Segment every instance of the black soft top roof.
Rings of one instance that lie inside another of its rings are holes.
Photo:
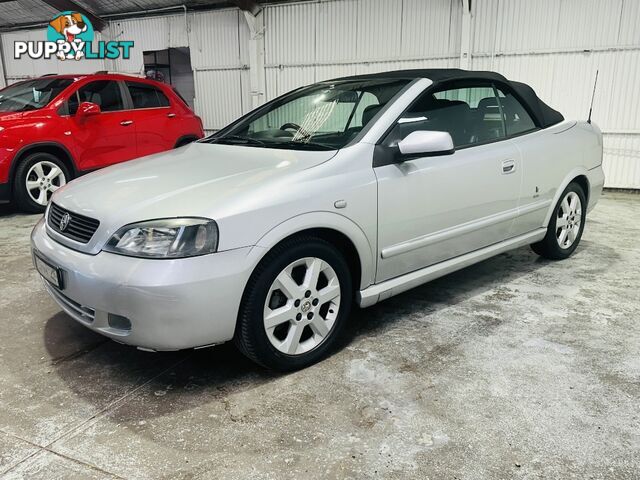
[[[524,105],[533,117],[537,125],[543,128],[559,123],[564,120],[562,114],[548,106],[539,98],[531,87],[523,83],[508,80],[499,73],[487,71],[475,71],[459,69],[412,69],[410,70],[400,70],[338,78],[334,80],[404,79],[426,78],[432,80],[435,87],[444,82],[459,80],[481,80],[493,82],[508,86]]]

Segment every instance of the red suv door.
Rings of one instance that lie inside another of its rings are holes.
[[[66,119],[67,125],[64,134],[71,137],[75,152],[76,161],[80,170],[94,169],[132,159],[137,157],[136,127],[129,110],[125,110],[125,104],[121,83],[113,80],[96,80],[83,85],[70,95],[67,101],[67,106],[69,115]],[[100,113],[89,115],[77,115],[78,107],[82,102],[90,102],[100,106]]]
[[[137,143],[137,151],[139,157],[171,149],[175,146],[178,135],[180,118],[175,107],[166,95],[159,88],[147,83],[126,80],[125,84],[128,91],[133,109],[130,113],[136,127]]]

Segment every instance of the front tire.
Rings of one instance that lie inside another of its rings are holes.
[[[67,183],[71,178],[69,171],[63,162],[54,155],[44,152],[38,152],[29,155],[21,161],[16,170],[14,181],[14,200],[20,210],[30,213],[40,213],[44,212],[53,192]]]
[[[534,252],[543,257],[554,260],[561,260],[569,257],[576,249],[581,239],[585,224],[587,203],[584,191],[578,183],[572,182],[567,186],[554,210],[549,222],[546,235],[540,242],[530,245]]]
[[[290,371],[300,369],[315,363],[326,355],[338,339],[350,312],[353,295],[351,274],[343,255],[328,242],[318,237],[294,237],[278,245],[261,261],[248,282],[240,309],[234,340],[241,352],[257,363],[268,368],[281,371]]]

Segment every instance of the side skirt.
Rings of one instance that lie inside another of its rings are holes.
[[[356,300],[361,308],[366,308],[386,299],[422,284],[484,260],[504,252],[542,240],[546,234],[546,228],[542,228],[483,248],[403,275],[398,277],[387,280],[381,283],[372,285],[357,293]]]

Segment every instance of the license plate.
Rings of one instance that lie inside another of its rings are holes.
[[[58,268],[53,266],[36,254],[34,254],[34,260],[35,266],[37,270],[43,278],[61,290],[64,288],[62,278],[62,271]]]

